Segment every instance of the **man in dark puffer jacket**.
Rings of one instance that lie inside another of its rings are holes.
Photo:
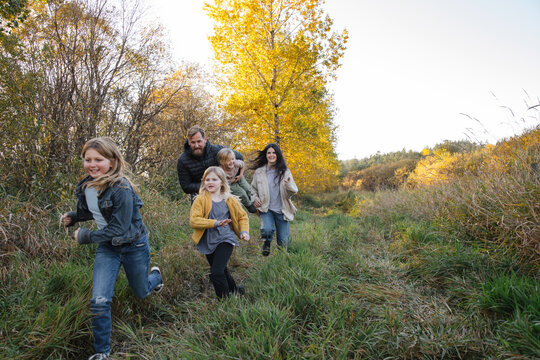
[[[198,194],[203,174],[206,169],[211,166],[218,166],[217,157],[217,152],[225,146],[212,144],[206,138],[204,130],[200,126],[195,125],[188,130],[187,134],[187,138],[184,144],[184,151],[179,158],[177,164],[177,171],[180,184],[184,192],[191,195],[193,200],[194,195]],[[243,156],[236,151],[234,151],[236,159],[243,160]]]

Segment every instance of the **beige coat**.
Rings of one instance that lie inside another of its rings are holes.
[[[251,185],[252,189],[251,195],[252,201],[259,200],[263,204],[257,209],[262,212],[268,212],[270,200],[269,188],[266,171],[266,166],[263,166],[255,170],[255,171]],[[298,190],[291,173],[289,169],[287,169],[284,174],[283,179],[279,182],[282,204],[282,211],[284,215],[284,219],[287,221],[292,221],[297,210],[290,199],[292,195],[296,194]],[[290,181],[286,183],[282,180],[290,177]]]

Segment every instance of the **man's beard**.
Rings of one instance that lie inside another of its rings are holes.
[[[192,150],[193,155],[196,157],[202,157],[203,153],[204,153],[204,149],[195,149],[197,150]]]

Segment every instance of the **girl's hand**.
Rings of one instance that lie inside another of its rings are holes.
[[[235,176],[232,182],[235,183],[240,181],[241,177],[240,176],[236,176],[236,178]]]
[[[78,233],[80,229],[76,229],[73,236],[74,236],[75,240],[78,241]]]
[[[240,234],[240,239],[245,241],[249,241],[250,237],[248,233],[247,233],[244,232]]]
[[[284,179],[284,183],[287,184],[290,182],[291,178],[290,177],[286,177],[288,178]]]
[[[232,220],[230,219],[223,219],[225,220],[221,220],[218,222],[218,226],[224,226],[232,222]]]
[[[262,202],[258,199],[256,199],[255,201],[254,199],[253,205],[257,208],[261,207],[262,206]]]
[[[66,213],[62,215],[60,219],[60,222],[63,223],[64,226],[68,226],[72,221],[71,217],[69,217],[67,213]]]

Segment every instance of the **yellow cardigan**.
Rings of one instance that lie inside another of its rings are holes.
[[[217,220],[213,219],[207,219],[212,206],[212,200],[209,193],[205,191],[205,193],[196,197],[192,205],[190,212],[190,225],[194,230],[192,238],[195,243],[199,242],[206,229],[214,228]],[[239,238],[242,231],[249,232],[249,220],[247,214],[236,197],[231,195],[226,201],[231,217],[232,222],[230,224],[232,229]]]

